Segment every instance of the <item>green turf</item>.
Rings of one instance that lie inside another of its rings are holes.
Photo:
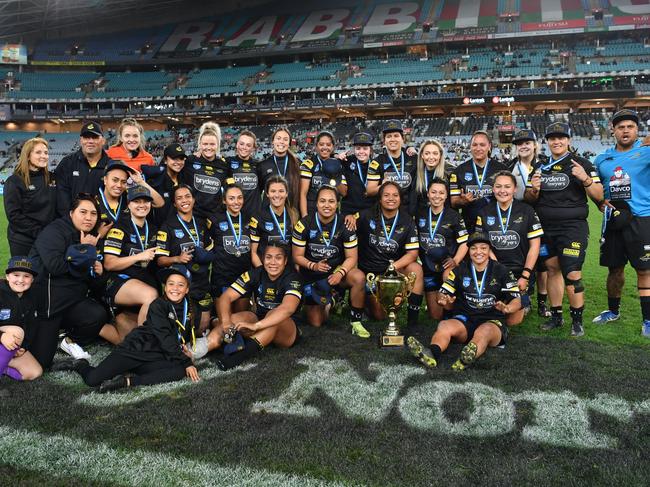
[[[598,328],[590,324],[591,318],[606,307],[605,271],[597,266],[597,235],[592,235],[585,275],[587,288],[586,337],[569,340],[568,327],[548,335],[540,333],[536,316],[514,331],[505,350],[491,350],[470,369],[460,374],[449,370],[461,347],[453,345],[435,370],[426,370],[404,351],[379,351],[374,343],[381,324],[368,323],[373,340],[353,338],[340,317],[320,329],[307,328],[299,345],[285,351],[270,349],[245,369],[224,374],[205,359],[198,367],[204,378],[197,386],[188,382],[101,396],[88,390],[74,373],[49,374],[34,383],[19,384],[0,379],[10,397],[0,400],[0,475],[11,480],[7,485],[314,485],[333,482],[348,485],[647,485],[650,467],[647,456],[650,434],[650,342],[640,336],[638,305],[630,272],[622,305],[624,319]],[[435,327],[424,322],[414,333],[427,342]],[[592,210],[591,227],[597,233],[599,216]],[[92,348],[95,362],[108,350]]]

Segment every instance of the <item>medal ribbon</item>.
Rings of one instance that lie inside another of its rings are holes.
[[[434,238],[437,233],[439,226],[443,218],[444,212],[444,207],[443,209],[439,215],[434,228],[432,229],[432,219],[433,213],[431,207],[429,207],[429,230],[431,242],[433,243]]]
[[[507,214],[505,226],[503,223],[503,219],[502,212],[501,212],[499,204],[496,205],[499,222],[502,232],[503,235],[505,235],[507,231],[513,205],[512,202],[510,206],[508,209]]]
[[[286,220],[287,212],[285,207],[283,210],[283,226],[281,227],[275,213],[272,208],[270,204],[269,206],[269,210],[275,224],[281,236],[283,241],[286,241],[286,231],[287,229]]]
[[[330,238],[328,239],[325,238],[318,214],[316,214],[316,223],[319,230],[321,234],[322,239],[327,247],[330,247],[331,242],[334,237],[336,231],[338,219],[338,214],[335,214],[334,222],[333,225],[332,230],[330,234]]]
[[[137,224],[131,218],[131,222],[134,229],[138,237],[138,241],[143,252],[144,251],[145,251],[147,247],[149,240],[149,230],[148,223],[145,218],[144,226],[145,230],[145,239],[143,243],[142,238],[142,236],[139,231]]]
[[[235,240],[235,242],[237,249],[239,249],[242,236],[242,219],[241,212],[239,213],[238,218],[238,223],[239,227],[238,234],[236,231],[233,223],[229,213],[226,210],[226,215],[231,229]]]
[[[562,161],[570,155],[570,153],[568,153],[559,159],[555,160],[554,161],[552,157],[549,158],[549,163],[545,165],[541,165],[540,167],[542,171],[545,171],[551,168],[553,165],[558,163]]]
[[[485,279],[487,272],[487,265],[483,273],[480,284],[478,280],[476,271],[475,267],[473,263],[470,264],[472,276],[479,299],[481,299],[484,290],[486,279]]]
[[[280,171],[278,164],[277,159],[275,155],[273,155],[274,162],[277,170],[278,174],[286,178],[286,176],[288,165],[288,155],[285,155],[284,164],[284,170]]]
[[[608,223],[611,218],[613,211],[611,207],[605,206],[603,215],[603,219],[601,227],[601,239],[603,239]]]
[[[387,155],[395,171],[399,176],[400,182],[403,178],[405,168],[404,159],[404,153],[402,150],[400,158],[401,173],[398,169],[393,158],[392,157],[388,152]]]
[[[398,210],[394,218],[393,223],[390,230],[390,233],[387,233],[386,229],[386,225],[384,217],[383,212],[381,214],[382,228],[384,235],[386,239],[386,243],[390,242],[397,226],[398,221],[399,217],[399,210]]]
[[[172,304],[172,310],[175,318],[175,322],[178,328],[177,332],[178,338],[182,345],[185,345],[185,340],[181,332],[185,332],[188,313],[188,303],[187,298],[183,298],[183,319],[182,324],[178,317],[176,311]],[[196,339],[194,327],[192,327],[192,348],[194,351],[195,347]]]
[[[527,177],[524,177],[523,170],[521,163],[518,160],[517,164],[517,168],[519,172],[519,174],[523,184],[523,187],[526,188],[527,181]],[[532,169],[532,165],[531,163],[531,167]]]
[[[193,227],[195,231],[196,237],[196,239],[193,237],[189,229],[181,217],[177,213],[177,218],[182,227],[193,243],[198,247],[201,247],[200,242],[198,229],[194,217],[192,217],[192,221]]]
[[[472,164],[473,170],[477,183],[479,190],[483,190],[482,189],[484,182],[484,177],[487,173],[489,165],[489,159],[488,159],[481,173],[481,176],[479,177],[477,168],[476,164],[472,159]]]
[[[368,169],[366,169],[366,175],[365,179],[364,179],[361,167],[362,163],[357,160],[357,171],[360,179],[363,185],[363,186],[367,188]]]
[[[103,191],[100,191],[99,194],[103,203],[103,204],[107,211],[113,222],[117,222],[118,219],[121,213],[122,199],[120,196],[118,207],[114,214],[108,203]]]

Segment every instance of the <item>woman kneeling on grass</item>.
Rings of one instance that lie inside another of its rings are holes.
[[[459,359],[451,366],[455,370],[463,370],[485,352],[488,347],[497,347],[505,344],[507,336],[506,316],[519,310],[521,306],[517,281],[508,269],[489,257],[491,247],[489,237],[481,233],[474,233],[468,240],[470,262],[465,261],[456,269],[451,272],[442,286],[438,303],[446,309],[453,310],[453,317],[440,322],[436,331],[431,340],[430,352],[414,337],[408,337],[407,344],[410,352],[426,366],[435,368],[443,351],[447,349],[452,339],[463,343],[470,342],[462,349]]]
[[[224,347],[224,356],[215,363],[224,371],[240,365],[245,360],[253,357],[266,346],[273,344],[281,348],[290,348],[299,336],[299,331],[294,321],[294,317],[299,308],[302,297],[302,282],[299,275],[287,267],[288,249],[286,245],[275,241],[270,241],[264,251],[262,265],[244,273],[220,296],[218,303],[220,326],[213,329],[208,337],[208,346],[211,351],[225,341],[230,341]],[[255,305],[255,312],[247,311],[232,313],[232,303],[241,298],[252,296]]]
[[[191,274],[184,266],[176,264],[160,271],[161,279],[164,284],[164,296],[153,301],[149,307],[146,320],[143,326],[136,328],[96,367],[91,367],[86,359],[64,361],[53,364],[52,371],[73,370],[79,373],[86,384],[92,387],[99,386],[99,393],[141,385],[150,385],[181,380],[185,376],[195,382],[199,380],[198,372],[191,359],[192,355],[186,343],[193,345],[200,322],[201,313],[198,305],[190,301],[187,296],[190,288]]]

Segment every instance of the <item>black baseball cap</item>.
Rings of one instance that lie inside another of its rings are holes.
[[[516,145],[524,142],[529,141],[537,142],[537,138],[535,133],[533,130],[526,129],[520,130],[515,133],[512,143]]]
[[[368,133],[364,132],[357,132],[353,137],[352,146],[372,146],[374,141],[372,135]]]
[[[629,120],[634,121],[638,126],[639,122],[639,117],[636,111],[628,109],[623,109],[618,111],[613,115],[612,120],[612,126],[616,126],[620,122],[624,120]]]
[[[399,132],[403,134],[403,128],[402,123],[398,120],[390,120],[385,123],[381,133],[385,134],[391,132]]]
[[[487,233],[481,232],[473,232],[475,233],[471,234],[469,238],[467,243],[469,248],[470,247],[477,243],[484,243],[488,244],[491,248],[491,242],[489,237]]]
[[[181,145],[177,143],[174,143],[167,146],[164,150],[164,157],[179,158],[185,159],[188,157]]]
[[[545,138],[547,139],[553,136],[566,137],[571,138],[571,130],[569,124],[565,123],[557,122],[550,125],[546,128],[545,134]]]
[[[126,172],[130,175],[135,173],[136,171],[132,168],[125,164],[121,161],[112,161],[107,164],[107,165],[104,171],[104,175],[106,175],[111,171],[115,169],[120,169]]]
[[[153,201],[153,198],[149,189],[143,186],[137,185],[129,188],[127,192],[127,200],[130,202],[137,199],[148,199],[149,201]]]
[[[32,260],[24,256],[14,256],[9,260],[6,271],[5,270],[6,274],[17,271],[30,273],[32,276],[36,276],[38,272],[34,269],[34,265]]]
[[[157,274],[160,282],[165,283],[170,276],[176,274],[183,276],[191,285],[192,275],[186,266],[181,264],[174,264],[172,265],[161,269]]]
[[[94,135],[98,136],[103,137],[103,133],[102,128],[100,124],[96,122],[86,122],[81,128],[80,132],[80,136],[88,134]]]

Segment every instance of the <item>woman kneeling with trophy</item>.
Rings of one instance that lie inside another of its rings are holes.
[[[469,261],[463,261],[459,267],[451,272],[441,288],[439,295],[439,304],[449,310],[453,310],[453,317],[440,322],[436,331],[431,340],[430,350],[426,349],[416,338],[411,336],[406,339],[409,351],[425,365],[429,367],[435,367],[443,351],[447,349],[452,339],[464,343],[468,342],[462,350],[459,359],[451,366],[455,370],[463,370],[483,354],[488,347],[497,347],[505,344],[507,337],[506,315],[516,312],[521,306],[517,281],[508,269],[489,257],[491,246],[489,237],[482,233],[473,233],[469,239]]]

